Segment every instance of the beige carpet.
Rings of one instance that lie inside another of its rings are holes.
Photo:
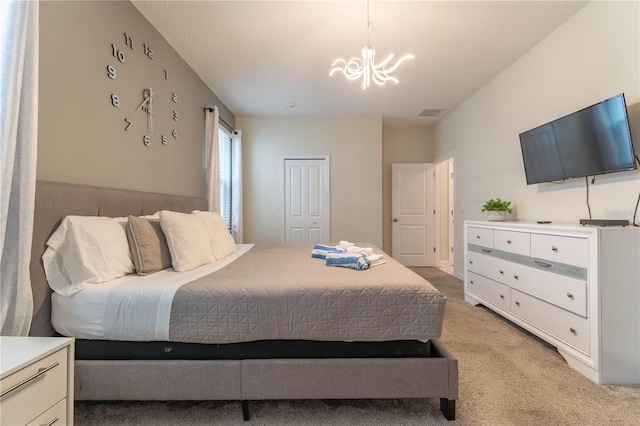
[[[413,268],[425,277],[448,298],[442,340],[459,359],[460,397],[457,403],[457,421],[447,422],[438,409],[439,400],[276,401],[250,402],[252,418],[249,423],[243,422],[240,404],[236,402],[76,402],[75,425],[304,425],[614,425],[640,425],[640,387],[598,386],[571,368],[554,349],[528,333],[482,307],[473,307],[463,301],[463,283],[435,268]]]

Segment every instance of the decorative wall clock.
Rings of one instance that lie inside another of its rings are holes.
[[[154,50],[144,42],[139,49],[138,44],[128,33],[124,33],[124,44],[112,43],[110,51],[113,63],[106,66],[108,78],[114,81],[113,91],[109,92],[109,101],[112,106],[120,110],[123,121],[119,124],[125,132],[138,133],[144,145],[149,146],[156,142],[166,145],[172,140],[178,140],[178,130],[177,126],[179,119],[178,106],[178,95],[175,90],[167,90],[169,78],[169,71],[165,68],[158,66]],[[141,67],[134,69],[131,59],[127,64],[128,55],[135,55],[136,50],[142,54],[146,63]],[[162,110],[171,112],[163,116],[157,115],[158,105],[162,105]]]

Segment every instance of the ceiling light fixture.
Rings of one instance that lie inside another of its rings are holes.
[[[397,84],[399,80],[389,74],[396,70],[400,64],[406,60],[415,58],[410,54],[404,55],[394,65],[389,68],[385,68],[393,58],[393,54],[391,54],[384,60],[380,64],[376,65],[374,61],[375,57],[375,49],[371,46],[368,33],[373,32],[374,28],[373,22],[369,18],[369,0],[367,0],[367,44],[362,50],[362,57],[353,57],[348,61],[338,58],[332,64],[332,68],[329,75],[332,75],[338,71],[342,72],[348,80],[355,80],[363,77],[362,89],[366,89],[373,82],[378,85],[384,85],[387,81],[391,81]]]

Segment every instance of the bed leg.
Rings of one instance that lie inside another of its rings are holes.
[[[446,398],[440,398],[440,408],[444,415],[447,420],[455,420],[455,405],[456,401],[454,400],[450,400]]]
[[[243,418],[244,421],[249,421],[250,419],[249,405],[249,401],[245,400],[244,399],[241,403],[242,406]]]

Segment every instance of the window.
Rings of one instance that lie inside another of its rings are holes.
[[[220,125],[219,132],[219,164],[220,186],[220,215],[229,228],[231,226],[232,198],[232,135]]]
[[[11,29],[11,24],[15,9],[15,5],[10,3],[0,2],[0,52],[4,52],[0,56],[0,76],[0,94],[3,98],[2,101],[3,105],[7,101],[3,97],[8,96],[5,92],[5,86],[8,82],[2,80],[7,77],[9,64],[11,48],[9,36]]]

